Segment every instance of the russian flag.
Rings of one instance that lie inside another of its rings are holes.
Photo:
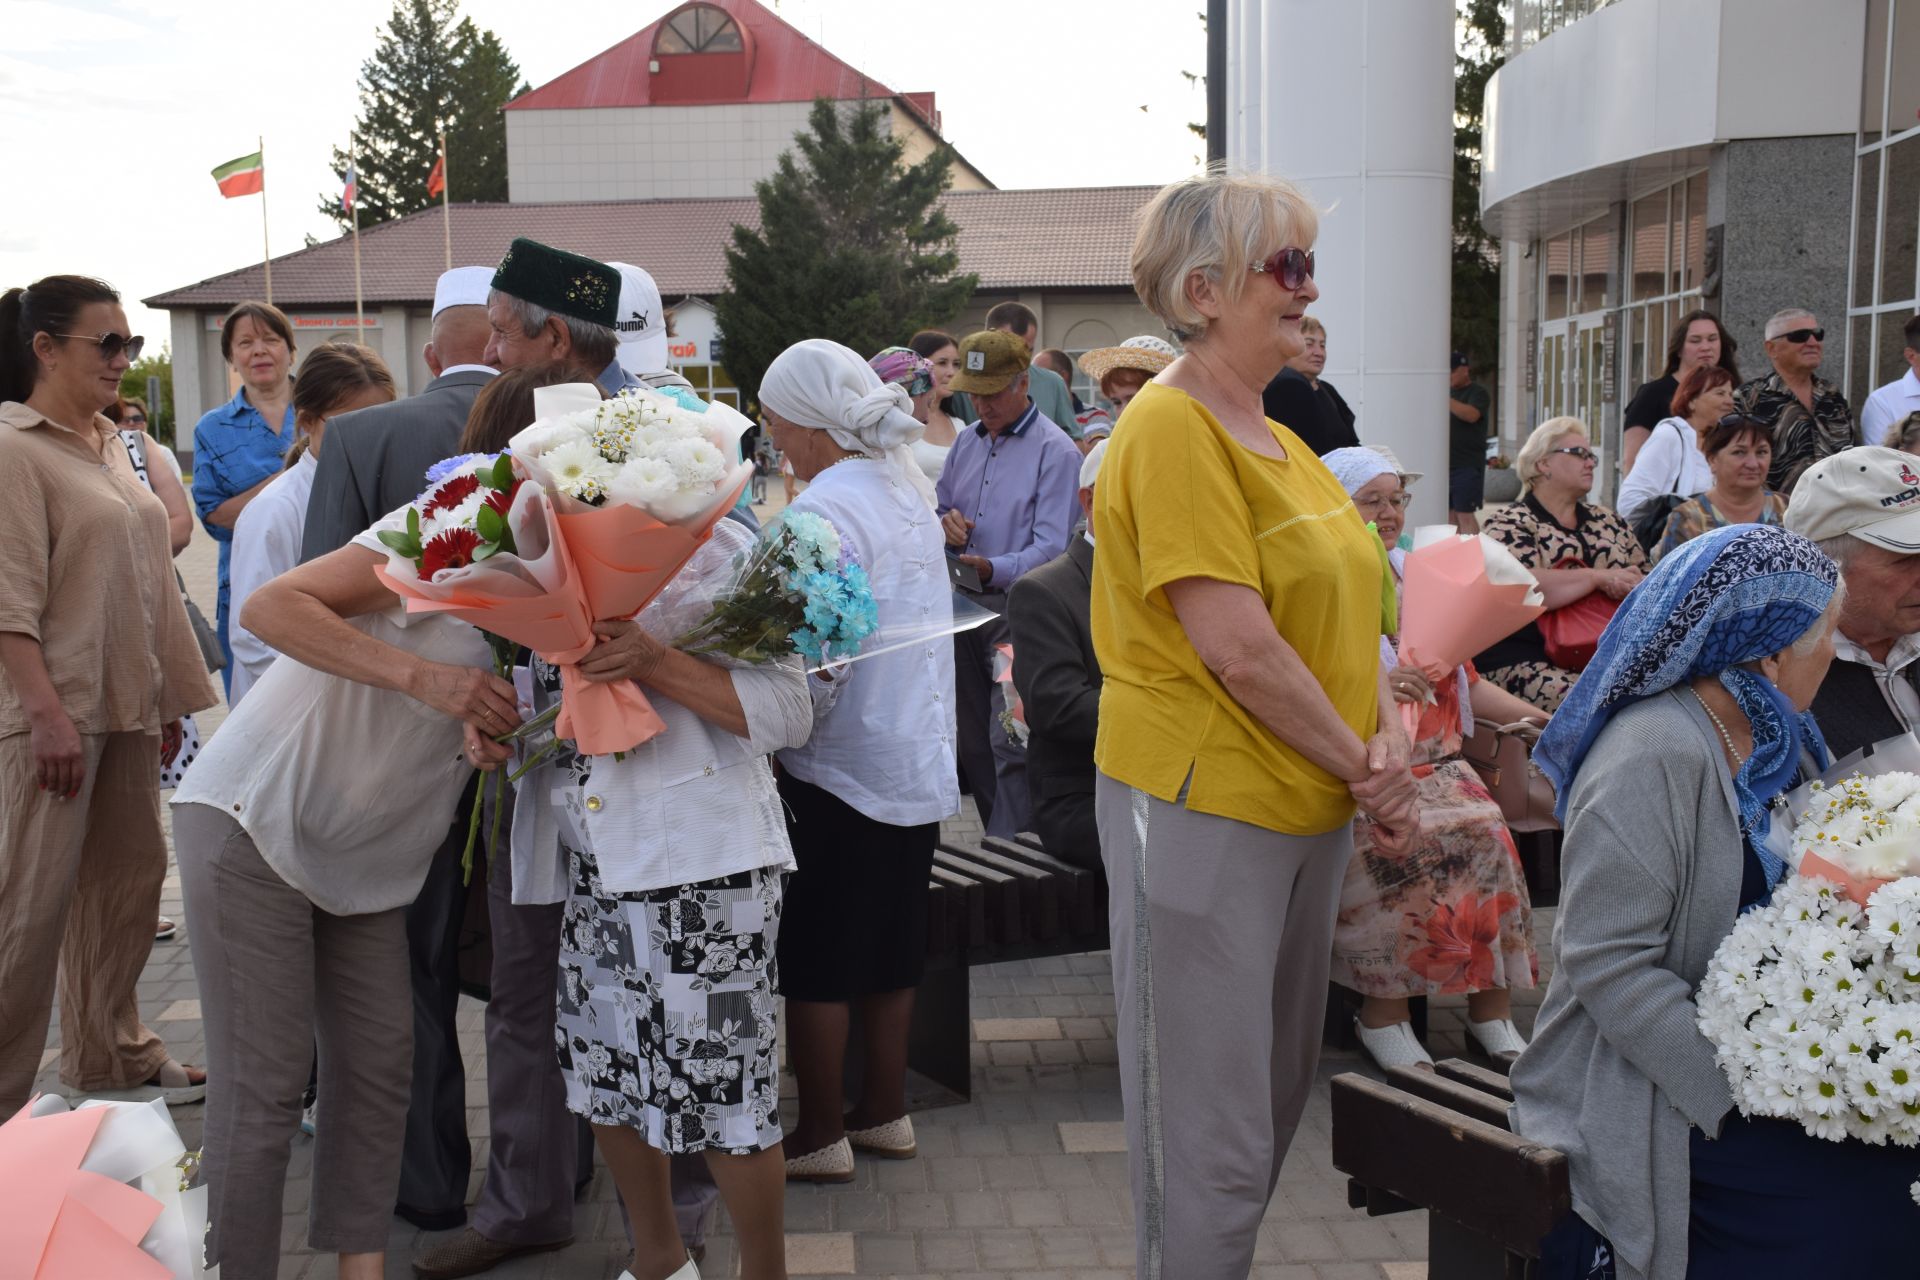
[[[345,176],[341,201],[342,211],[351,212],[357,197],[357,180],[354,166],[351,160]]]

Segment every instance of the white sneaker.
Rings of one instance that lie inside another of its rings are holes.
[[[1411,1029],[1410,1023],[1404,1021],[1377,1028],[1368,1028],[1356,1016],[1354,1020],[1355,1033],[1366,1051],[1383,1070],[1398,1066],[1433,1066],[1433,1061]]]
[[[1467,1024],[1471,1037],[1489,1058],[1508,1063],[1515,1061],[1528,1045],[1509,1018],[1482,1022],[1468,1019]]]

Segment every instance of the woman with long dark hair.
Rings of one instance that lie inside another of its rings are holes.
[[[906,345],[929,362],[932,381],[932,397],[925,419],[926,429],[921,438],[911,445],[914,457],[929,481],[937,483],[947,455],[965,422],[957,415],[955,398],[946,388],[959,367],[958,342],[946,331],[929,329],[915,333]]]
[[[1694,310],[1680,317],[1669,334],[1666,360],[1662,376],[1638,387],[1624,412],[1621,467],[1622,476],[1630,474],[1639,450],[1662,420],[1670,416],[1670,406],[1683,376],[1694,367],[1717,366],[1729,372],[1736,388],[1741,381],[1736,358],[1737,344],[1712,311]]]
[[[115,291],[99,279],[61,274],[0,295],[0,467],[8,497],[0,506],[0,790],[0,1119],[27,1102],[45,1045],[57,976],[63,974],[61,1078],[72,1089],[191,1101],[204,1094],[206,1074],[177,1063],[139,1017],[135,986],[149,950],[167,858],[158,797],[162,737],[185,715],[216,701],[173,576],[166,507],[141,481],[104,408],[116,402],[120,378],[140,350]]]

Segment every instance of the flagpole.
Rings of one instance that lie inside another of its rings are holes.
[[[356,144],[354,136],[350,131],[349,146],[350,167],[349,172],[354,186],[350,206],[352,228],[354,260],[356,323],[355,342],[365,342],[361,271],[360,248],[358,234],[358,209]]]
[[[268,238],[267,205],[266,200],[266,182],[264,174],[264,139],[262,134],[257,137],[261,167],[261,181],[263,236],[263,261],[265,301],[270,304],[272,300],[270,244]]]
[[[438,133],[442,180],[443,220],[443,240],[446,270],[452,270],[450,232],[450,177],[447,167],[447,153],[445,132],[442,128]]]

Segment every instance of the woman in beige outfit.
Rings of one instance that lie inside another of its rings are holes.
[[[193,1101],[204,1093],[205,1075],[175,1062],[138,1015],[135,988],[148,951],[167,860],[157,792],[163,734],[179,734],[178,718],[216,702],[172,573],[166,508],[139,480],[103,408],[116,400],[120,376],[140,351],[115,292],[101,281],[56,275],[0,297],[0,573],[0,1119],[26,1104],[45,1044],[57,972],[62,994],[61,1080],[72,1089]]]

